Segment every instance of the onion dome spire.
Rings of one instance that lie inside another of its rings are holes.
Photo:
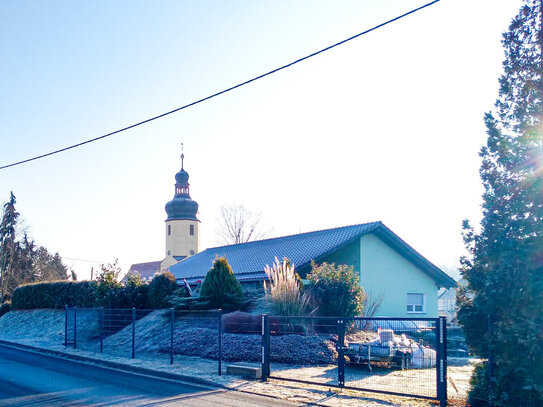
[[[184,161],[183,146],[182,144],[181,165],[181,169],[175,176],[176,183],[175,184],[175,194],[173,199],[165,205],[165,209],[168,216],[167,220],[176,219],[198,220],[196,216],[198,211],[198,204],[191,199],[189,191],[189,174],[184,169]]]

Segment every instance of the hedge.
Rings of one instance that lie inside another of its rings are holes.
[[[175,286],[175,278],[168,279],[169,287],[164,291],[163,283],[164,276],[160,274],[155,277],[150,284],[145,283],[140,279],[129,279],[125,285],[101,281],[61,281],[33,283],[22,285],[15,289],[12,298],[12,309],[63,309],[65,305],[83,308],[103,307],[110,308],[134,308],[143,309],[147,307],[154,308],[162,308],[169,305],[159,302],[158,297],[162,296],[163,300],[172,293]],[[154,293],[154,301],[150,304],[148,300],[153,288],[160,287]]]
[[[83,281],[79,282],[65,281],[57,281],[55,282],[44,282],[22,285],[15,289],[12,298],[12,309],[38,309],[43,308],[62,309],[65,305],[83,307],[96,307],[96,283],[92,281]]]

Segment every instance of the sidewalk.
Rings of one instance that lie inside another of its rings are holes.
[[[0,343],[9,344],[35,351],[47,353],[80,361],[138,373],[185,381],[199,384],[268,396],[300,404],[332,407],[343,406],[349,407],[360,406],[368,407],[399,406],[407,406],[418,407],[435,406],[436,402],[393,396],[327,388],[323,386],[316,386],[272,380],[265,382],[244,379],[239,377],[225,374],[218,376],[217,361],[206,360],[195,357],[175,356],[173,365],[169,365],[169,356],[164,354],[146,355],[137,355],[136,359],[78,349],[58,344],[53,344],[45,340],[26,338],[10,338],[0,337]],[[223,366],[223,373],[226,369],[226,362]]]

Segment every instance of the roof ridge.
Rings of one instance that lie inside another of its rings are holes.
[[[134,266],[144,265],[156,263],[160,263],[161,261],[162,260],[159,260],[155,261],[145,262],[139,263],[135,263],[131,264],[131,267]]]
[[[264,242],[292,237],[297,236],[308,235],[316,233],[329,231],[334,230],[338,230],[358,226],[362,226],[373,225],[376,227],[383,224],[382,221],[375,221],[373,222],[369,222],[349,225],[318,230],[310,231],[308,232],[298,233],[270,238],[257,240],[241,243],[219,246],[210,247],[205,249],[202,253],[208,250],[222,249],[237,246],[248,245],[250,244]]]

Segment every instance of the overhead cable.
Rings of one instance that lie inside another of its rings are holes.
[[[0,166],[0,170],[19,165],[66,151],[97,141],[101,140],[114,135],[142,125],[172,114],[211,99],[278,72],[306,60],[345,43],[369,33],[391,23],[401,19],[407,16],[430,6],[441,0],[435,0],[426,4],[371,28],[327,47],[291,62],[278,68],[272,70],[248,80],[185,105],[172,110],[128,126],[103,135],[98,137],[94,138],[72,145],[40,155],[2,166]]]

